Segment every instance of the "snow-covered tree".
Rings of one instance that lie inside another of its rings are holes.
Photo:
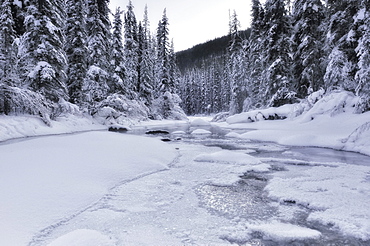
[[[67,0],[67,16],[66,25],[65,29],[66,37],[65,49],[68,61],[68,65],[67,74],[68,78],[67,83],[69,91],[70,99],[71,103],[81,104],[83,101],[82,89],[84,80],[86,78],[87,68],[88,70],[87,55],[88,51],[87,47],[86,16],[87,11],[85,5],[85,0]]]
[[[370,110],[370,2],[367,0],[363,0],[361,3],[361,7],[358,12],[356,16],[356,22],[359,23],[359,28],[362,33],[361,37],[359,40],[356,50],[359,59],[358,66],[358,71],[355,77],[357,83],[356,92],[357,95],[361,96],[362,100],[362,103],[359,110],[360,112]]]
[[[124,52],[122,36],[122,28],[123,24],[121,16],[124,12],[117,8],[114,17],[113,26],[112,55],[112,61],[111,63],[113,67],[114,71],[113,81],[112,88],[110,88],[110,91],[116,93],[120,93],[124,95],[128,95],[127,89],[124,85],[124,81],[126,78],[126,72],[124,56]]]
[[[170,76],[170,72],[169,49],[169,31],[168,26],[169,24],[165,9],[161,20],[158,25],[157,32],[157,63],[158,69],[157,73],[159,91],[163,93],[167,91],[172,93],[174,89],[174,85],[171,80]]]
[[[326,88],[331,89],[340,87],[348,90],[355,91],[356,86],[355,79],[355,75],[358,69],[357,65],[358,63],[358,59],[355,50],[358,44],[358,35],[356,26],[354,24],[354,18],[359,8],[360,4],[359,0],[328,0],[327,2],[329,14],[327,38],[326,39],[326,49],[329,55],[328,60],[329,67],[328,65],[324,79]],[[335,71],[339,74],[333,72]]]
[[[3,83],[10,84],[10,85],[15,83],[14,72],[16,71],[14,70],[16,63],[16,50],[14,42],[16,37],[16,33],[14,29],[15,22],[14,21],[11,10],[11,0],[3,0],[0,11],[0,84]]]
[[[267,0],[265,4],[265,10],[264,21],[267,26],[267,32],[265,35],[263,44],[265,45],[266,49],[263,55],[264,61],[266,65],[263,75],[266,79],[260,86],[263,89],[261,97],[270,100],[269,105],[274,106],[278,106],[290,101],[292,97],[291,88],[292,90],[292,81],[291,68],[292,62],[290,54],[291,54],[291,47],[290,38],[292,29],[291,26],[291,21],[286,9],[285,0]]]
[[[248,42],[248,46],[246,54],[246,58],[248,63],[248,70],[247,85],[249,93],[248,97],[250,101],[250,107],[258,107],[262,105],[265,99],[260,97],[261,93],[260,92],[261,87],[260,86],[261,82],[264,81],[262,77],[265,65],[262,58],[263,58],[262,53],[265,49],[263,45],[263,38],[266,32],[265,30],[266,26],[264,22],[264,10],[259,0],[252,0],[252,13],[251,34]]]
[[[126,77],[124,81],[128,92],[129,92],[131,98],[135,98],[137,85],[138,83],[138,69],[139,65],[138,56],[138,50],[139,46],[138,41],[138,27],[135,14],[133,10],[135,8],[130,0],[125,13],[124,20],[124,56],[126,73]]]
[[[139,98],[144,101],[145,105],[150,105],[153,99],[153,89],[154,91],[153,83],[155,79],[154,74],[154,56],[151,51],[152,49],[150,41],[149,27],[148,24],[149,24],[147,14],[147,10],[146,8],[144,19],[144,25],[139,25],[138,41],[139,45],[139,75],[138,90]]]
[[[26,86],[31,89],[44,95],[48,99],[57,102],[61,99],[68,99],[68,92],[66,84],[66,58],[63,47],[65,41],[63,33],[65,10],[64,0],[46,0],[42,1],[34,0],[30,0],[25,19],[26,33],[22,36],[19,50],[20,58],[20,62],[21,78]]]
[[[230,34],[231,39],[229,49],[229,57],[230,81],[231,93],[230,110],[230,114],[234,114],[241,113],[243,109],[243,103],[246,97],[245,73],[244,58],[243,45],[243,41],[239,33],[240,23],[237,17],[236,10],[231,17],[229,27],[230,25]]]
[[[303,98],[307,96],[309,91],[316,91],[321,87],[323,87],[323,79],[324,71],[323,67],[324,51],[323,49],[324,33],[322,29],[322,25],[325,18],[325,10],[321,0],[295,0],[293,7],[293,25],[294,25],[292,38],[293,44],[294,63],[293,64],[294,87],[298,97]]]
[[[97,102],[104,99],[108,94],[109,89],[112,85],[113,82],[111,72],[111,32],[110,34],[111,24],[109,18],[108,0],[88,0],[87,28],[88,38],[88,64],[89,66],[87,76],[84,82],[83,89],[86,101],[92,106]],[[91,92],[87,91],[91,89]]]

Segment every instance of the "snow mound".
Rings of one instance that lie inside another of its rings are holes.
[[[294,104],[288,104],[278,107],[273,107],[265,109],[257,110],[246,112],[228,117],[226,120],[227,123],[232,124],[243,123],[247,123],[266,120],[271,120],[284,119],[288,118],[291,114],[296,105]]]
[[[193,133],[190,134],[195,135],[208,135],[212,134],[210,131],[202,129],[197,129],[191,132]]]
[[[370,122],[367,122],[359,127],[352,133],[351,133],[349,137],[343,141],[344,145],[344,149],[347,150],[354,151],[370,155],[370,147],[369,149],[370,143]]]
[[[310,239],[315,239],[320,238],[321,234],[319,231],[291,224],[283,223],[276,221],[272,221],[272,222],[264,224],[249,225],[248,228],[252,231],[258,231],[264,233],[264,239],[276,240],[281,241],[297,240]]]
[[[194,119],[192,122],[191,120],[191,126],[210,126],[210,123],[200,118],[196,118],[198,119]]]
[[[329,115],[332,117],[339,114],[347,112],[348,113],[356,113],[356,106],[361,98],[355,96],[353,93],[346,91],[335,91],[326,95],[313,104],[312,108],[309,109],[302,117],[301,121],[306,122],[310,121],[314,119],[319,115]]]
[[[250,155],[242,153],[230,151],[231,150],[223,150],[214,153],[198,155],[195,159],[195,161],[202,162],[212,162],[224,164],[249,165],[259,165],[263,163],[258,159]]]
[[[79,229],[74,231],[73,231],[62,236],[58,238],[48,245],[49,246],[67,246],[65,245],[72,246],[110,246],[115,245],[115,244],[111,238],[105,235],[100,232],[93,230],[83,229]]]

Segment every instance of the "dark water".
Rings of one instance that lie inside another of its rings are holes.
[[[236,245],[296,245],[345,246],[363,246],[370,245],[370,241],[365,241],[343,235],[332,225],[325,225],[315,222],[307,221],[308,216],[313,211],[290,200],[278,205],[268,197],[264,189],[273,173],[286,171],[283,161],[274,165],[270,173],[259,173],[249,172],[244,174],[238,183],[230,186],[219,186],[206,184],[195,187],[195,191],[199,198],[199,205],[207,209],[211,213],[233,220],[238,218],[250,221],[264,221],[275,217],[284,222],[320,231],[323,235],[318,239],[279,241],[268,240],[261,232],[252,233],[252,238],[246,239],[225,238],[224,240]],[[370,166],[370,157],[362,154],[315,147],[298,147],[282,146],[274,143],[243,140],[232,138],[227,138],[226,134],[230,131],[216,126],[191,126],[187,124],[177,124],[179,125],[140,127],[136,128],[130,133],[142,135],[149,131],[158,130],[165,130],[169,134],[151,134],[150,136],[157,137],[170,142],[179,141],[190,144],[200,144],[206,146],[238,151],[243,150],[252,155],[259,158],[295,159],[300,161],[326,163],[344,163]],[[197,129],[209,130],[209,134],[196,135],[191,133]],[[293,215],[286,219],[282,218],[281,211],[287,211]],[[279,206],[280,213],[276,207]],[[247,130],[243,129],[239,133]]]

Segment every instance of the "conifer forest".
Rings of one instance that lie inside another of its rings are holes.
[[[125,10],[117,8],[113,14],[109,8],[109,0],[2,0],[0,18],[0,114],[28,114],[40,116],[46,123],[63,112],[84,112],[92,115],[103,113],[115,118],[115,114],[156,119],[181,119],[186,115],[225,112],[233,114],[257,108],[276,106],[296,102],[321,89],[327,92],[339,89],[349,91],[362,98],[356,107],[359,113],[370,110],[370,4],[368,0],[268,0],[263,4],[258,0],[252,0],[252,20],[250,30],[241,32],[236,9],[230,17],[227,45],[218,52],[214,52],[196,61],[190,60],[179,69],[173,43],[169,39],[169,22],[165,9],[154,34],[151,30],[147,7],[141,22],[136,18],[133,4],[130,0]]]

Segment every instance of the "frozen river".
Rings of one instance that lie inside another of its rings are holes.
[[[258,142],[233,138],[231,132],[241,132],[246,130],[229,129],[205,125],[173,124],[169,125],[138,127],[127,133],[110,133],[109,137],[114,137],[117,143],[122,136],[126,142],[125,148],[129,147],[127,140],[133,141],[137,134],[146,136],[131,145],[144,148],[145,155],[153,155],[157,152],[176,153],[159,161],[171,160],[168,166],[161,168],[156,166],[159,160],[137,157],[128,150],[123,157],[132,161],[133,165],[129,171],[144,165],[133,178],[119,177],[128,173],[124,169],[110,180],[108,192],[104,191],[91,198],[88,206],[82,204],[73,212],[72,208],[62,219],[52,218],[51,222],[33,235],[28,245],[136,245],[314,245],[370,245],[370,216],[368,206],[370,202],[370,157],[359,154],[319,148],[282,146],[274,143]],[[110,170],[106,168],[98,171],[99,179],[96,172],[81,191],[95,193],[98,189],[94,181],[107,182],[105,176]],[[165,141],[158,148],[154,149],[145,143],[149,141]],[[96,134],[104,138],[103,133],[93,133],[90,139],[82,141],[102,141],[96,138]],[[81,168],[81,174],[76,175],[74,182],[79,183],[78,177],[90,174]],[[162,130],[159,134],[144,134],[154,130]],[[60,137],[47,137],[51,142]],[[120,145],[110,153],[120,151]],[[23,142],[10,144],[16,146]],[[84,132],[81,137],[90,134]],[[94,151],[105,151],[98,148]],[[78,193],[75,197],[83,195]],[[76,135],[75,140],[80,138]]]
[[[360,166],[361,170],[370,171],[370,157],[356,153],[323,148],[284,146],[273,143],[239,140],[227,136],[232,130],[213,126],[199,126],[179,125],[175,127],[162,127],[140,128],[133,130],[137,134],[141,134],[145,131],[149,131],[161,129],[175,134],[159,134],[161,139],[165,141],[171,140],[173,145],[180,145],[179,149],[195,148],[190,153],[208,152],[212,149],[217,149],[240,153],[246,153],[262,161],[271,165],[269,172],[251,171],[243,173],[238,181],[231,184],[227,182],[228,173],[222,178],[219,174],[204,180],[205,173],[190,188],[196,195],[198,199],[197,205],[207,210],[209,214],[227,220],[230,225],[223,228],[224,232],[214,233],[227,242],[242,245],[285,245],[289,244],[300,245],[370,245],[370,239],[363,240],[340,230],[335,223],[328,222],[324,219],[311,219],[310,215],[326,208],[318,206],[312,206],[307,202],[302,202],[288,196],[282,199],[268,195],[266,187],[272,178],[305,176],[304,173],[310,173],[309,169],[322,168],[334,169],[338,167],[347,168],[348,173],[352,171],[353,166]],[[336,188],[335,192],[344,195],[333,202],[342,202],[343,198],[349,200],[344,202],[346,209],[357,210],[356,206],[368,208],[365,202],[369,200],[370,173],[368,171],[365,179],[361,181],[367,189],[360,192],[359,201],[351,200],[350,196],[346,197],[348,190],[345,184],[348,178],[343,176],[343,180],[336,180],[327,187],[331,188],[338,183],[343,185],[343,190]],[[342,174],[334,172],[328,172],[324,178],[320,174],[315,177],[316,171],[308,180],[313,183],[317,191],[310,188],[309,192],[321,193],[330,190],[324,190],[319,186],[329,180],[340,179]],[[338,221],[344,221],[344,227],[352,227],[343,215],[343,211],[333,209],[332,217],[338,216]],[[364,220],[365,230],[370,229],[369,213],[359,216],[359,221]],[[198,162],[195,166],[191,164],[191,170],[185,172],[198,173],[198,169],[205,163]],[[323,200],[333,198],[320,195],[311,197]],[[185,171],[188,167],[186,162],[179,171]],[[212,159],[208,165],[214,165],[219,161]],[[233,132],[244,133],[246,129],[234,130]],[[212,167],[205,171],[211,176]],[[200,129],[207,130],[204,132],[195,133]],[[232,168],[233,160],[228,163]],[[350,216],[351,211],[344,211]],[[314,233],[319,232],[320,236]],[[198,177],[195,173],[193,177]]]

